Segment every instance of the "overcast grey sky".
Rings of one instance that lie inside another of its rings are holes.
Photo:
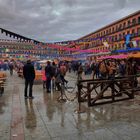
[[[140,9],[140,0],[0,0],[0,27],[10,30],[30,38],[36,39],[40,41],[48,42],[55,41],[72,40],[77,39],[104,26],[114,21],[123,17]],[[0,35],[0,39],[4,37],[4,35]]]

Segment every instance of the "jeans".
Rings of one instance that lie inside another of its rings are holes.
[[[27,80],[26,78],[25,82],[25,86],[24,95],[26,98],[27,96],[28,84],[29,86],[29,97],[32,97],[32,89],[34,80]]]

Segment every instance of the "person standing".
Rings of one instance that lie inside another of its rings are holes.
[[[23,75],[25,79],[25,85],[24,96],[26,100],[28,98],[27,93],[28,87],[29,85],[29,98],[31,99],[35,98],[32,96],[32,90],[33,84],[35,77],[35,72],[34,67],[31,63],[31,60],[27,60],[27,63],[24,65],[23,70]]]
[[[11,77],[13,74],[13,72],[14,66],[12,62],[10,62],[9,67]]]
[[[65,76],[67,71],[67,69],[64,63],[62,63],[60,67],[60,76],[62,83],[66,83],[67,85],[68,82],[69,81],[65,80]]]
[[[48,62],[47,60],[47,67],[46,65],[45,70],[46,80],[47,78],[46,83],[47,92],[50,93],[51,91],[51,85],[52,71],[52,67],[49,60]]]
[[[78,69],[77,75],[78,74],[77,80],[79,80],[77,81],[84,79],[82,78],[83,68],[81,63],[80,62]]]
[[[52,83],[52,89],[55,89],[55,79],[56,75],[57,67],[55,63],[56,62],[52,62],[52,71],[51,75],[52,79],[51,77]]]

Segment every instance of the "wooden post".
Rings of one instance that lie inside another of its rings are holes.
[[[91,99],[90,88],[90,84],[87,84],[87,88],[88,100],[88,106],[91,106]]]
[[[78,90],[78,94],[77,92],[78,96],[77,95],[78,99],[77,98],[78,102],[78,108],[73,112],[78,113],[84,113],[85,111],[81,109],[81,93],[82,85],[80,81],[79,80],[77,86]]]
[[[114,85],[115,87],[114,82],[115,84],[114,79],[111,84],[111,88],[112,96],[112,101],[115,101],[115,90],[114,87],[115,89]]]

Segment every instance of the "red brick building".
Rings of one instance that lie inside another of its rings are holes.
[[[77,45],[78,47],[79,45],[81,49],[87,49],[96,50],[96,51],[108,49],[111,50],[121,49],[125,49],[125,37],[127,34],[131,34],[131,40],[133,41],[137,41],[137,47],[140,47],[140,11],[138,11],[121,19],[106,26],[102,28],[101,28],[94,32],[82,37],[77,40],[76,39]],[[109,46],[105,46],[103,42],[107,41],[105,42],[107,42]]]
[[[23,56],[23,57],[27,55],[36,57],[39,56],[44,56],[44,57],[49,54],[49,56],[50,56],[57,52],[58,51],[52,48],[46,46],[48,45],[41,45],[41,47],[38,43],[38,45],[30,42],[21,41],[17,40],[12,40],[0,39],[0,58],[4,57],[2,56],[11,57],[18,57]]]

